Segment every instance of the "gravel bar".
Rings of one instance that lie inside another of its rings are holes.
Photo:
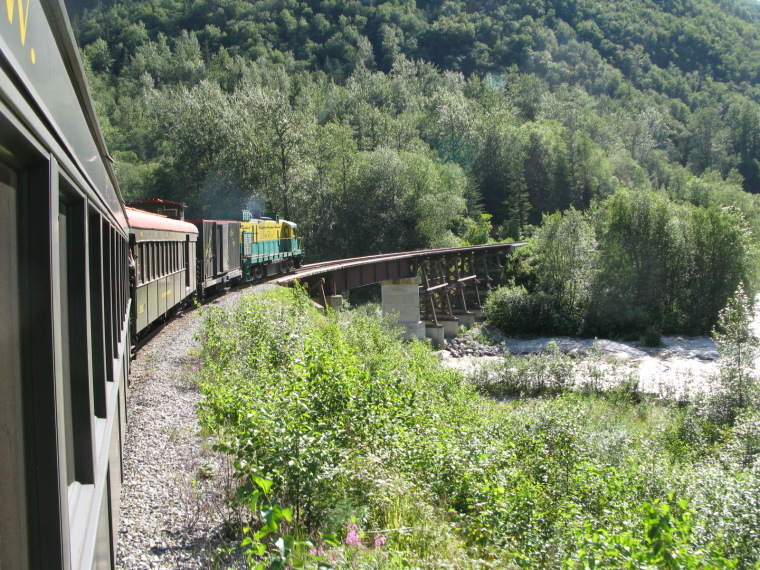
[[[199,365],[198,353],[200,346],[195,336],[200,322],[200,311],[191,311],[171,322],[139,351],[131,366],[127,403],[127,425],[123,458],[123,480],[120,509],[121,518],[116,555],[116,567],[123,569],[179,568],[184,569],[241,567],[239,556],[222,553],[235,550],[226,543],[225,523],[235,516],[228,507],[227,495],[235,490],[231,467],[225,457],[212,451],[210,441],[201,434],[197,416],[198,406],[203,397],[198,386],[193,383],[193,369]],[[229,293],[213,302],[222,306],[232,306],[243,295],[274,286],[261,285]]]

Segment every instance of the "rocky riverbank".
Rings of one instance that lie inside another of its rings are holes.
[[[604,339],[582,339],[567,337],[543,337],[531,339],[524,339],[503,336],[489,326],[476,326],[460,338],[447,339],[445,348],[437,353],[447,365],[470,373],[481,365],[511,356],[524,356],[545,353],[550,350],[550,345],[555,345],[560,352],[579,359],[594,354],[606,360],[613,360],[624,364],[637,376],[640,391],[660,395],[686,395],[704,389],[709,377],[717,371],[719,355],[712,339],[708,337],[689,337],[683,336],[663,337],[661,346],[654,348],[645,346],[637,342],[621,342]]]

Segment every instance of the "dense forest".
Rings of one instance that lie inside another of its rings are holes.
[[[102,124],[126,198],[157,197],[186,201],[195,217],[255,202],[300,223],[311,260],[488,240],[531,236],[544,215],[573,208],[584,213],[596,233],[591,244],[608,243],[607,271],[615,272],[615,251],[625,251],[626,243],[612,243],[617,228],[637,226],[635,219],[613,221],[626,199],[605,205],[611,196],[656,193],[661,215],[648,237],[631,230],[625,239],[656,243],[667,237],[685,246],[646,261],[655,265],[688,258],[697,263],[706,249],[718,257],[719,227],[740,226],[747,236],[760,230],[760,5],[751,0],[693,0],[593,2],[586,0],[363,2],[331,0],[268,0],[254,3],[235,0],[137,0],[76,10],[74,24]],[[752,293],[754,270],[750,240],[734,248],[738,257],[723,259],[725,266],[739,266],[716,284],[708,313],[691,318],[693,330],[707,330],[741,279]],[[698,282],[721,268],[675,266],[663,277],[666,290],[652,311],[676,311],[674,293],[688,289],[701,298]],[[700,220],[677,230],[669,220],[697,219],[689,207],[705,213]],[[635,259],[616,278],[640,272]],[[526,287],[541,286],[534,274],[523,280]],[[731,206],[735,221],[720,218]],[[690,317],[674,325],[657,326],[679,330]],[[649,295],[644,283],[634,295]],[[667,276],[688,275],[687,283]]]

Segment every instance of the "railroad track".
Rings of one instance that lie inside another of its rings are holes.
[[[515,248],[526,244],[528,242],[509,242],[510,243],[480,245],[452,248],[445,248],[400,252],[334,260],[304,265],[300,268],[285,275],[278,276],[268,282],[282,285],[300,279],[334,271],[376,263],[380,261],[389,261],[411,259],[421,259],[438,256],[445,254],[460,255],[467,253],[477,253],[487,251],[495,251]]]

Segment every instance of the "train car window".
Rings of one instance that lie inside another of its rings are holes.
[[[3,372],[0,377],[0,431],[3,435],[3,444],[0,448],[0,500],[3,510],[0,523],[0,567],[15,568],[27,567],[25,530],[27,524],[25,478],[23,458],[23,438],[21,351],[20,343],[19,288],[18,277],[19,271],[17,211],[17,177],[15,173],[0,164],[0,265],[3,269],[0,273],[0,312],[3,316],[0,320],[0,362]]]
[[[90,332],[92,352],[91,356],[92,364],[92,387],[94,403],[94,410],[96,417],[103,418],[107,416],[106,388],[107,372],[107,362],[105,358],[103,302],[103,267],[101,234],[103,221],[99,213],[94,210],[89,213],[88,234],[90,293]]]
[[[62,193],[60,197],[58,222],[60,314],[62,387],[64,410],[63,418],[65,450],[65,464],[68,483],[90,484],[94,482],[93,429],[91,390],[90,348],[89,343],[87,294],[76,294],[88,290],[87,269],[86,202],[77,198],[72,201],[69,195]],[[67,185],[61,180],[60,186],[63,190]]]
[[[106,343],[106,359],[109,363],[115,356],[113,336],[113,314],[110,308],[113,301],[111,295],[114,276],[112,268],[113,261],[111,257],[111,236],[109,224],[102,224],[102,252],[103,274],[103,290],[104,312],[105,321],[104,326],[104,339]],[[107,381],[113,381],[113,371],[111,366],[107,366]]]
[[[190,281],[191,278],[189,266],[189,249],[190,251],[189,242],[189,236],[186,236],[185,241],[182,245],[183,251],[183,259],[182,261],[185,272],[185,287],[188,288],[192,285]]]
[[[112,327],[113,354],[116,359],[118,352],[118,346],[121,330],[120,326],[121,322],[120,315],[122,314],[119,309],[120,305],[119,294],[122,282],[120,269],[123,259],[119,254],[119,237],[114,228],[109,225],[112,266],[116,281],[112,283],[111,299]]]

